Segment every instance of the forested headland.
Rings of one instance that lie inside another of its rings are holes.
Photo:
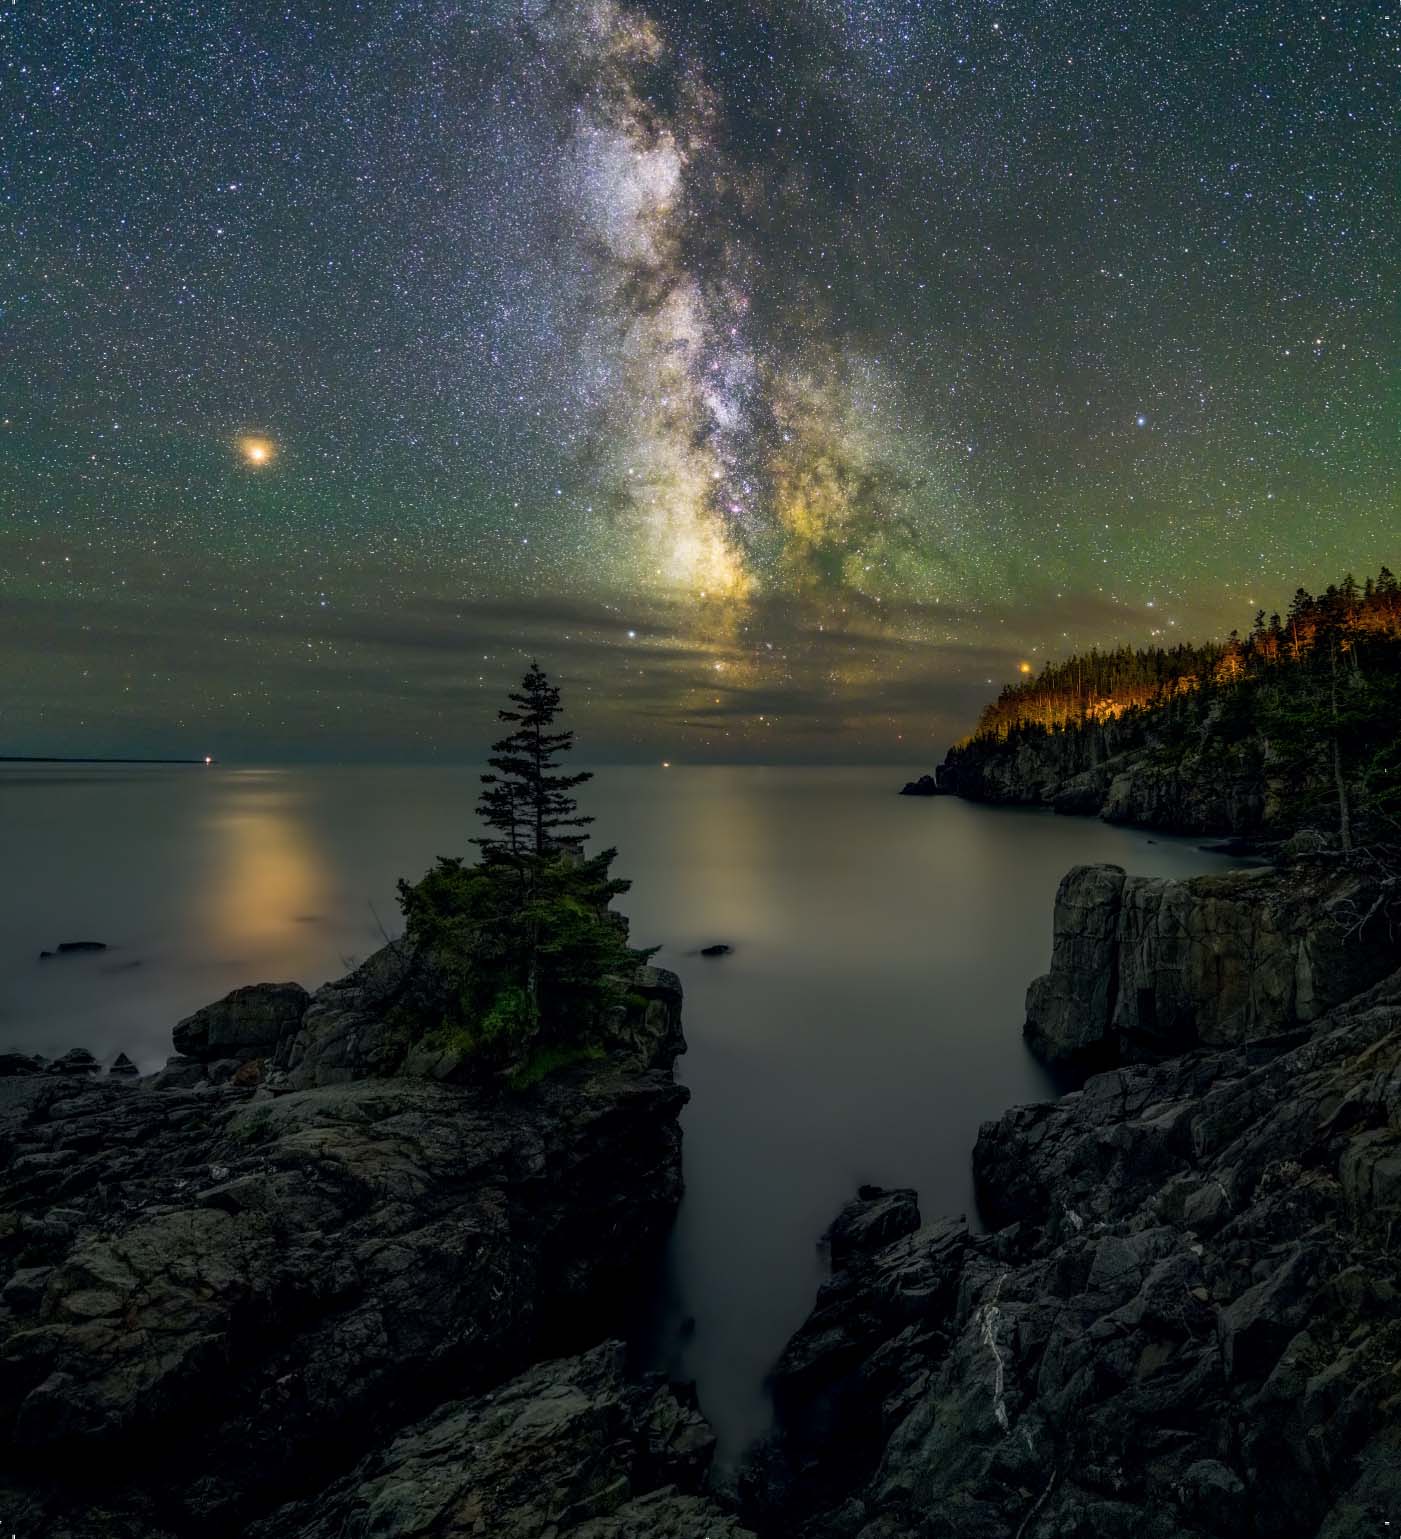
[[[1356,837],[1394,837],[1401,829],[1401,586],[1387,567],[1360,584],[1350,575],[1316,595],[1301,587],[1283,612],[1259,611],[1249,632],[1198,645],[1092,651],[1046,664],[1036,676],[1008,686],[985,708],[972,734],[952,750],[939,772],[939,787],[981,800],[1048,803],[1066,812],[1099,812],[1108,818],[1189,832],[1250,833],[1313,828],[1335,834],[1346,846]]]

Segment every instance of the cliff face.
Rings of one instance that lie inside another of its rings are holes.
[[[1051,970],[1028,989],[1025,1031],[1030,1047],[1049,1062],[1106,1063],[1184,1051],[1199,1044],[1224,1047],[1305,1026],[1401,965],[1401,951],[1387,907],[1390,875],[1375,865],[1318,858],[1179,881],[1131,877],[1112,865],[1074,867],[1061,882],[1055,905]]]
[[[17,1532],[132,1536],[241,1533],[287,1498],[313,1493],[450,1396],[483,1396],[540,1355],[596,1343],[631,1296],[638,1270],[668,1228],[681,1192],[679,1112],[687,1097],[671,1073],[681,1040],[679,983],[671,973],[645,968],[615,1051],[514,1094],[409,1072],[399,1024],[378,1006],[362,975],[309,999],[289,985],[242,991],[182,1024],[175,1067],[137,1085],[76,1073],[24,1072],[0,1080],[0,1264],[0,1414],[5,1418],[0,1499]],[[562,1536],[678,1479],[698,1491],[712,1445],[697,1416],[658,1390],[625,1390],[610,1357],[543,1368],[495,1401],[456,1401],[454,1435],[511,1446],[504,1405],[559,1433],[555,1487],[543,1481],[535,1494]],[[270,1058],[289,1063],[286,1079],[306,1087],[275,1094],[247,1069]],[[405,1461],[447,1456],[441,1429],[403,1447]],[[469,1528],[380,1524],[365,1532],[476,1532]],[[613,1464],[589,1465],[589,1442],[605,1441]],[[301,1532],[300,1522],[268,1516],[268,1533]],[[589,1529],[591,1536],[639,1532],[624,1524]]]
[[[921,1225],[910,1193],[866,1193],[841,1216],[840,1264],[775,1371],[781,1429],[750,1474],[748,1497],[767,1532],[813,1539],[1198,1539],[1202,1538],[1365,1539],[1401,1505],[1401,1423],[1395,1415],[1401,1323],[1401,974],[1324,1015],[1304,1039],[1203,1050],[1163,1063],[1116,1068],[1055,1103],[1019,1108],[981,1130],[973,1165],[992,1233],[972,1235],[961,1220]]]
[[[1286,807],[1291,787],[1273,762],[1268,742],[1254,734],[1230,739],[1214,732],[1210,720],[1191,743],[1170,745],[1152,714],[1052,733],[1027,733],[1005,741],[979,739],[951,750],[936,772],[938,788],[971,800],[1000,804],[1047,806],[1066,814],[1098,815],[1109,821],[1183,833],[1218,836],[1285,835],[1293,831]]]

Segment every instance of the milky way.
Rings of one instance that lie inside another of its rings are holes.
[[[1241,622],[1307,584],[1397,561],[1401,315],[1398,18],[1375,6],[957,3],[514,3],[312,7],[0,4],[0,336],[2,738],[6,752],[216,751],[227,757],[460,757],[480,747],[500,688],[532,654],[560,674],[597,756],[927,758],[1023,660],[1079,645],[1205,634]]]

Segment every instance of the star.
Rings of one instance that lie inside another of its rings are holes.
[[[906,1],[758,6],[643,0],[357,9],[286,0],[276,44],[211,0],[188,0],[157,28],[124,28],[84,0],[49,0],[42,26],[7,27],[17,131],[0,212],[22,210],[23,237],[6,278],[0,396],[20,639],[0,654],[9,739],[82,752],[188,721],[192,700],[220,757],[373,754],[470,758],[495,735],[489,698],[532,655],[588,707],[581,731],[604,756],[758,754],[861,756],[874,742],[961,737],[987,665],[1145,643],[1155,623],[1200,641],[1238,624],[1234,596],[1253,586],[1266,606],[1393,559],[1401,309],[1387,305],[1401,226],[1401,119],[1388,111],[1386,8],[1265,2],[1268,26],[1229,18],[1209,62],[1189,30],[1155,25],[1151,6],[1006,0],[985,11]],[[484,658],[460,710],[444,699],[441,656]],[[627,694],[602,691],[621,616],[633,657]],[[732,715],[693,716],[721,679]],[[168,633],[152,673],[152,615]]]

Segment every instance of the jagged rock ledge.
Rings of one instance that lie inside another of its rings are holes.
[[[743,1495],[755,1528],[788,1539],[1371,1539],[1401,1506],[1401,971],[1329,1008],[1330,998],[1359,976],[1327,940],[1318,952],[1266,917],[1297,902],[1322,930],[1346,873],[1307,873],[1292,899],[1269,872],[1219,892],[1194,881],[1146,896],[1136,911],[1157,914],[1158,981],[1173,976],[1171,999],[1212,1007],[1211,971],[1195,970],[1170,948],[1202,944],[1202,932],[1178,921],[1209,899],[1249,922],[1222,926],[1222,996],[1191,1035],[1214,1044],[1163,1061],[1120,1065],[1056,1102],[1016,1108],[980,1130],[973,1167],[987,1233],[972,1233],[963,1219],[921,1224],[913,1193],[867,1189],[841,1214],[829,1238],[835,1271],[774,1372],[779,1428],[747,1470]],[[1115,990],[1101,986],[1104,962],[1143,938],[1122,925],[1126,883],[1111,867],[1071,874],[1058,960],[1067,980],[1073,961],[1093,974],[1065,1007],[1113,1023]],[[1259,994],[1236,990],[1236,971],[1269,934],[1282,937]],[[1292,1034],[1260,1036],[1284,1008],[1294,1012]],[[1310,958],[1311,1003],[1301,1004],[1299,963]],[[1085,954],[1071,958],[1072,912]]]
[[[640,1271],[669,1227],[681,1190],[679,1112],[688,1096],[671,1071],[682,1050],[679,980],[662,969],[641,969],[603,1057],[558,1072],[522,1094],[461,1081],[460,1053],[405,1030],[404,1002],[432,986],[431,969],[390,946],[349,977],[308,996],[293,984],[241,989],[177,1027],[178,1059],[147,1080],[22,1072],[0,1080],[0,1416],[0,1500],[9,1527],[63,1538],[355,1532],[625,1535],[736,1531],[700,1493],[713,1443],[693,1409],[661,1385],[625,1383],[614,1348],[529,1368],[543,1357],[594,1347],[628,1308]]]

